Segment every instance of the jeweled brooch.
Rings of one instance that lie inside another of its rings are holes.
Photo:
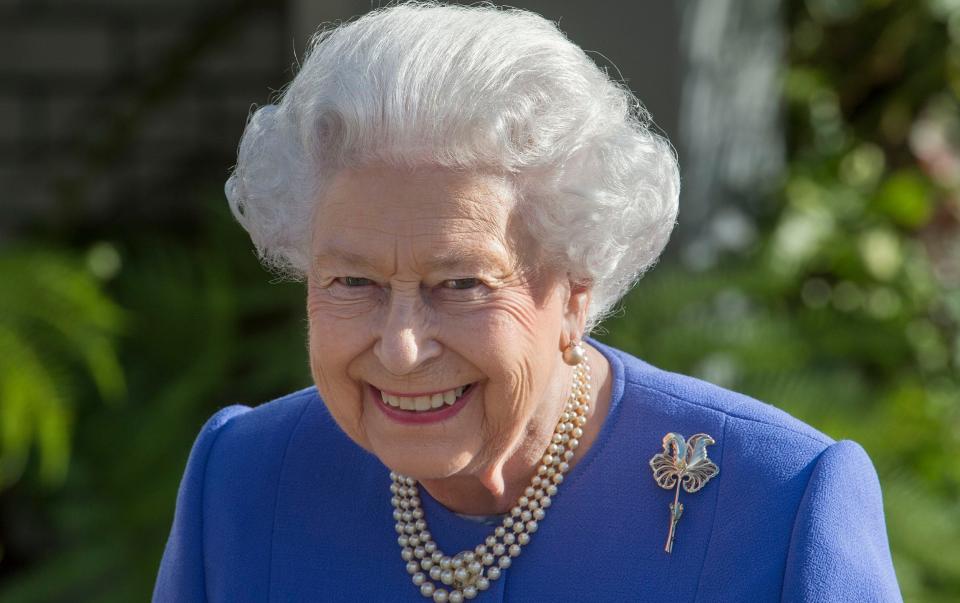
[[[719,468],[707,457],[707,446],[714,444],[716,440],[704,433],[695,434],[686,441],[681,434],[670,432],[663,437],[663,452],[655,455],[651,458],[650,463],[656,482],[663,488],[668,490],[676,487],[674,502],[670,506],[670,524],[665,549],[666,553],[671,553],[677,524],[682,514],[684,506],[679,501],[679,497],[681,484],[688,493],[694,493],[703,487],[710,479],[718,474]]]

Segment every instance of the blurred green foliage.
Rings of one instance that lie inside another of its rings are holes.
[[[59,258],[49,264],[51,272],[65,262],[77,271],[60,273],[58,279],[69,277],[82,285],[62,283],[57,292],[75,286],[91,303],[88,318],[78,310],[70,314],[41,303],[26,284],[43,264],[19,265],[14,287],[1,299],[32,307],[44,319],[74,323],[73,329],[96,335],[101,321],[113,326],[118,306],[128,310],[122,331],[109,331],[108,356],[120,359],[126,382],[122,405],[95,404],[98,388],[78,389],[75,397],[74,444],[70,472],[55,492],[28,473],[4,492],[0,508],[4,557],[0,601],[139,601],[148,598],[172,518],[176,490],[192,442],[204,420],[217,409],[232,403],[256,404],[310,383],[305,347],[304,296],[300,284],[270,282],[257,261],[244,232],[234,222],[219,195],[208,190],[198,194],[203,207],[196,229],[172,238],[166,233],[140,231],[130,239],[98,244],[87,255],[87,269]],[[100,344],[88,338],[83,345],[31,339],[49,372],[51,351],[68,359]],[[111,396],[124,392],[108,369],[98,389]],[[89,270],[116,272],[107,283],[96,283]],[[10,254],[8,260],[16,265],[24,256]]]
[[[90,377],[100,397],[114,402],[124,393],[124,380],[114,343],[121,321],[121,310],[101,291],[97,277],[68,251],[8,250],[0,259],[0,282],[16,284],[0,296],[0,463],[0,488],[11,484],[21,477],[31,449],[35,444],[39,452],[38,478],[48,485],[61,483],[67,472],[77,389],[77,368]],[[97,261],[95,249],[90,260]]]
[[[791,0],[786,7],[791,37],[783,83],[790,162],[780,192],[752,215],[757,242],[740,251],[725,253],[707,272],[664,261],[627,298],[623,315],[607,322],[604,339],[664,368],[698,376],[777,405],[835,437],[856,439],[868,450],[881,476],[894,561],[906,601],[955,602],[960,595],[960,465],[950,461],[960,442],[960,162],[960,2],[949,0]],[[171,519],[176,488],[193,438],[206,417],[229,403],[256,404],[309,383],[301,285],[271,282],[257,263],[244,233],[232,220],[218,190],[200,191],[190,228],[109,232],[110,242],[41,252],[42,236],[31,249],[6,249],[0,257],[0,282],[15,283],[0,296],[0,482],[0,600],[131,602],[148,598]]]

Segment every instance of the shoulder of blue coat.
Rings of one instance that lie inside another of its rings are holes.
[[[613,356],[621,363],[626,390],[640,388],[654,395],[667,397],[685,406],[689,413],[718,413],[738,424],[741,430],[775,430],[782,438],[807,440],[813,449],[820,451],[835,442],[832,438],[782,410],[772,405],[743,394],[718,386],[694,377],[661,369],[624,351],[600,344],[608,356]]]
[[[818,460],[817,471],[826,476],[842,476],[854,474],[865,477],[869,481],[876,483],[879,488],[876,470],[867,452],[858,442],[851,440],[840,440],[827,448]]]
[[[213,415],[207,422],[204,429],[214,429],[219,433],[218,440],[243,441],[237,443],[253,449],[271,442],[281,444],[293,431],[307,407],[314,401],[319,401],[316,388],[312,386],[285,395],[253,407],[242,405],[232,405],[222,409]]]
[[[315,387],[310,387],[291,393],[254,407],[239,404],[226,407],[218,411],[207,420],[195,445],[203,454],[208,473],[217,475],[225,471],[229,473],[252,463],[260,465],[269,460],[276,462],[281,461],[288,443],[305,411],[315,399],[319,401]]]
[[[206,517],[206,525],[211,529],[216,528],[228,542],[241,537],[233,533],[233,526],[243,524],[248,533],[240,539],[244,542],[253,539],[262,544],[268,536],[279,481],[287,461],[292,443],[303,429],[302,421],[314,409],[322,405],[315,388],[309,387],[283,396],[255,407],[236,406],[220,411],[226,420],[217,430],[215,438],[210,438],[209,451],[205,465],[204,499],[211,501],[228,501],[230,511]],[[330,434],[317,433],[322,438]]]

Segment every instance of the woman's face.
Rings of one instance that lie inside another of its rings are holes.
[[[423,480],[470,474],[502,464],[536,434],[554,426],[570,372],[561,359],[561,346],[579,322],[567,282],[551,273],[532,274],[523,264],[536,253],[529,243],[519,242],[508,221],[516,200],[499,177],[429,168],[414,170],[374,167],[341,172],[317,208],[313,227],[312,266],[308,278],[309,350],[313,377],[334,419],[353,440],[379,457],[391,469]]]

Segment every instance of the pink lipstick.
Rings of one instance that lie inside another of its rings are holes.
[[[473,396],[477,388],[475,383],[468,386],[466,390],[452,405],[445,404],[440,408],[422,411],[412,411],[395,408],[384,401],[379,390],[371,385],[368,386],[376,404],[387,417],[398,422],[408,424],[426,424],[439,422],[451,418],[460,412]]]

